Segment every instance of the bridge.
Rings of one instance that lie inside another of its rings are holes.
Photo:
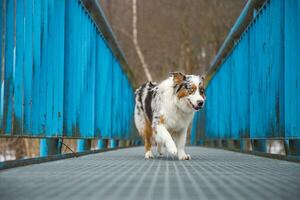
[[[102,199],[278,199],[298,199],[300,195],[300,67],[300,2],[296,0],[283,1],[279,0],[249,0],[241,14],[232,28],[212,63],[207,75],[207,102],[205,108],[195,115],[192,125],[190,141],[191,145],[186,149],[192,156],[192,161],[180,161],[170,156],[148,160],[143,159],[143,148],[133,123],[134,89],[137,85],[124,56],[97,0],[82,0],[62,1],[58,0],[24,1],[2,0],[0,6],[1,14],[0,39],[1,55],[0,137],[9,138],[13,137],[40,138],[40,157],[0,162],[0,199]],[[61,152],[64,139],[77,139],[76,152],[65,154]],[[93,150],[91,141],[97,139],[97,148]]]

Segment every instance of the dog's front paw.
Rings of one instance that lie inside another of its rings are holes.
[[[181,160],[191,160],[191,156],[188,154],[184,154],[186,153],[179,155],[178,154],[178,159]]]
[[[145,154],[145,159],[153,159],[154,157],[152,151],[147,151]]]
[[[165,144],[167,145],[166,146],[168,153],[172,155],[173,156],[175,156],[177,154],[177,150],[176,146],[174,142],[169,142]]]

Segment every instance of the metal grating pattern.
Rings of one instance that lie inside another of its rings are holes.
[[[300,196],[300,164],[284,161],[271,159],[216,149],[197,147],[188,147],[187,151],[191,154],[193,161],[180,161],[169,158],[158,158],[147,161],[143,159],[143,147],[136,147],[69,159],[11,169],[0,172],[0,199],[31,199],[70,199],[74,200],[79,199],[151,199],[254,199],[295,199]]]

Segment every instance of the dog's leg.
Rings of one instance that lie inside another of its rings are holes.
[[[185,148],[187,132],[187,129],[184,130],[184,131],[176,135],[176,137],[174,139],[177,146],[178,152],[178,159],[181,160],[190,160],[191,158],[191,156],[190,155],[185,153]]]
[[[161,157],[166,154],[166,150],[163,144],[159,143],[157,143],[157,150],[160,157]]]
[[[156,141],[162,145],[165,145],[168,152],[169,153],[174,156],[177,154],[177,149],[175,144],[170,134],[163,124],[158,124],[155,128],[156,135],[155,136]]]
[[[157,143],[157,149],[159,156],[162,156],[163,155],[162,150],[162,145],[159,143]]]
[[[145,146],[145,159],[150,159],[154,158],[151,148],[152,144],[151,146],[151,138],[149,141],[149,138],[145,138],[144,140]]]
[[[151,148],[152,146],[152,129],[149,123],[146,122],[145,125],[145,127],[143,131],[144,140],[145,150],[145,159],[150,159],[154,158]]]

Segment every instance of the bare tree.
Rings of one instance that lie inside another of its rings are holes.
[[[136,77],[139,84],[152,79],[159,81],[165,78],[169,71],[181,70],[187,73],[191,73],[198,74],[205,73],[217,51],[224,40],[228,31],[238,16],[245,2],[244,0],[233,0],[224,2],[223,0],[150,0],[117,0],[113,1],[103,0],[99,0],[114,30],[126,57]]]
[[[138,41],[138,37],[137,20],[137,4],[136,0],[132,0],[132,11],[133,15],[132,20],[133,20],[132,24],[133,32],[133,41],[135,48],[140,60],[145,73],[148,80],[149,81],[153,80],[152,79],[151,75],[148,68],[147,64],[146,64],[144,56],[140,48]]]

